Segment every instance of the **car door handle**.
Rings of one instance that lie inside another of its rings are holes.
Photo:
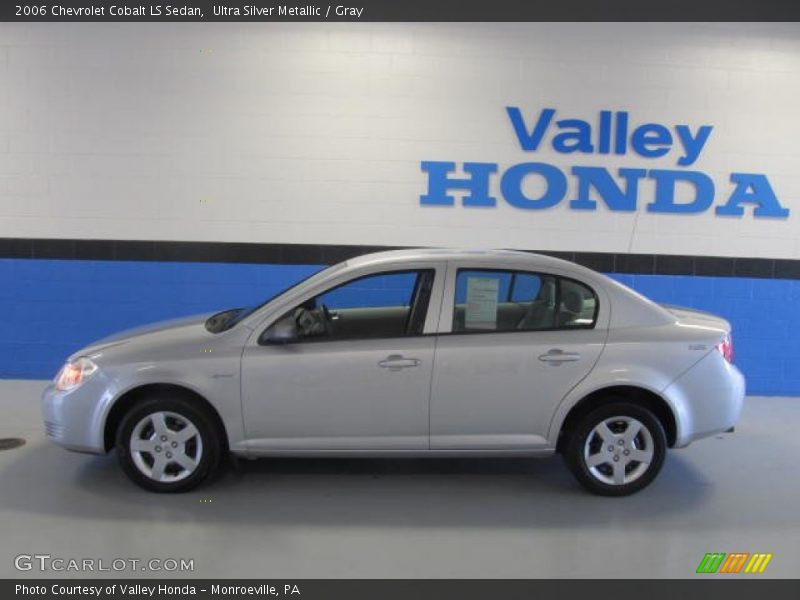
[[[385,359],[377,363],[382,368],[387,368],[394,371],[406,368],[418,367],[421,361],[415,358],[407,358],[400,355],[390,355]]]
[[[537,358],[541,361],[553,364],[559,364],[565,362],[572,362],[580,360],[580,353],[574,353],[564,352],[559,349],[552,349],[545,354],[541,355]]]

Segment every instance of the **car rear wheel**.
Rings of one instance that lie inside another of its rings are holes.
[[[124,417],[117,432],[116,447],[118,458],[124,471],[135,483],[148,490],[158,492],[183,492],[194,488],[216,470],[220,456],[220,439],[216,425],[204,409],[189,400],[179,397],[152,397],[134,405]]]
[[[663,464],[667,445],[664,429],[659,420],[648,409],[626,402],[619,402],[601,406],[580,419],[572,430],[565,448],[565,459],[573,474],[586,489],[599,495],[620,496],[632,494],[649,485],[658,474]]]

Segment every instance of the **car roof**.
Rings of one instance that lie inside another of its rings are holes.
[[[371,272],[372,268],[399,267],[401,271],[406,264],[435,263],[465,261],[473,268],[536,270],[552,268],[555,273],[568,276],[580,276],[580,280],[593,286],[602,288],[609,297],[614,306],[608,328],[669,324],[677,320],[669,312],[626,286],[600,273],[572,262],[532,252],[496,249],[416,248],[408,248],[366,254],[340,263],[319,272],[290,290],[264,304],[265,309],[274,301],[286,301],[286,293],[289,299],[295,299],[308,294],[310,289],[323,285],[331,278],[343,280],[351,273]],[[262,310],[254,312],[248,319],[252,328],[258,325],[263,317]]]
[[[494,250],[485,249],[423,248],[412,248],[380,252],[364,255],[345,262],[347,270],[357,270],[375,267],[396,265],[402,267],[403,263],[466,261],[472,268],[536,270],[543,269],[575,277],[594,286],[601,285],[612,298],[612,303],[617,309],[612,314],[611,328],[627,326],[667,324],[676,320],[667,311],[635,291],[603,274],[572,262],[549,256],[530,252],[498,249]]]
[[[558,267],[582,270],[589,270],[575,263],[544,255],[530,252],[500,249],[469,249],[447,248],[410,248],[378,252],[364,255],[346,261],[347,267],[363,267],[384,263],[408,261],[413,262],[467,260],[480,264],[494,264],[498,262],[517,262],[521,264]]]

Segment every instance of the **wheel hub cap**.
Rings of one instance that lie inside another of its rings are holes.
[[[584,460],[589,471],[597,480],[610,485],[625,485],[637,480],[648,470],[653,459],[654,445],[651,433],[643,423],[632,417],[620,416],[606,419],[597,424],[591,431],[587,438],[584,449]]]
[[[167,483],[177,482],[191,475],[197,468],[202,457],[203,447],[199,431],[189,419],[177,413],[166,411],[159,411],[146,416],[137,423],[131,434],[129,449],[134,463],[139,471],[152,480]]]

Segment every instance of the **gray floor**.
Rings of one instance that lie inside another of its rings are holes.
[[[607,499],[587,495],[578,488],[558,457],[542,460],[333,461],[303,460],[258,461],[244,465],[242,473],[228,472],[213,485],[185,495],[155,495],[138,490],[122,476],[113,457],[91,457],[66,452],[44,441],[39,420],[38,395],[43,382],[0,381],[0,437],[19,436],[29,439],[25,447],[0,453],[0,577],[25,576],[14,569],[13,558],[19,554],[44,554],[68,558],[194,558],[194,577],[261,577],[265,578],[390,577],[691,577],[705,552],[771,552],[775,555],[763,577],[797,576],[800,556],[800,435],[800,398],[750,398],[737,433],[717,436],[670,454],[659,479],[644,492],[625,499]],[[155,573],[125,572],[117,575],[159,576]]]

